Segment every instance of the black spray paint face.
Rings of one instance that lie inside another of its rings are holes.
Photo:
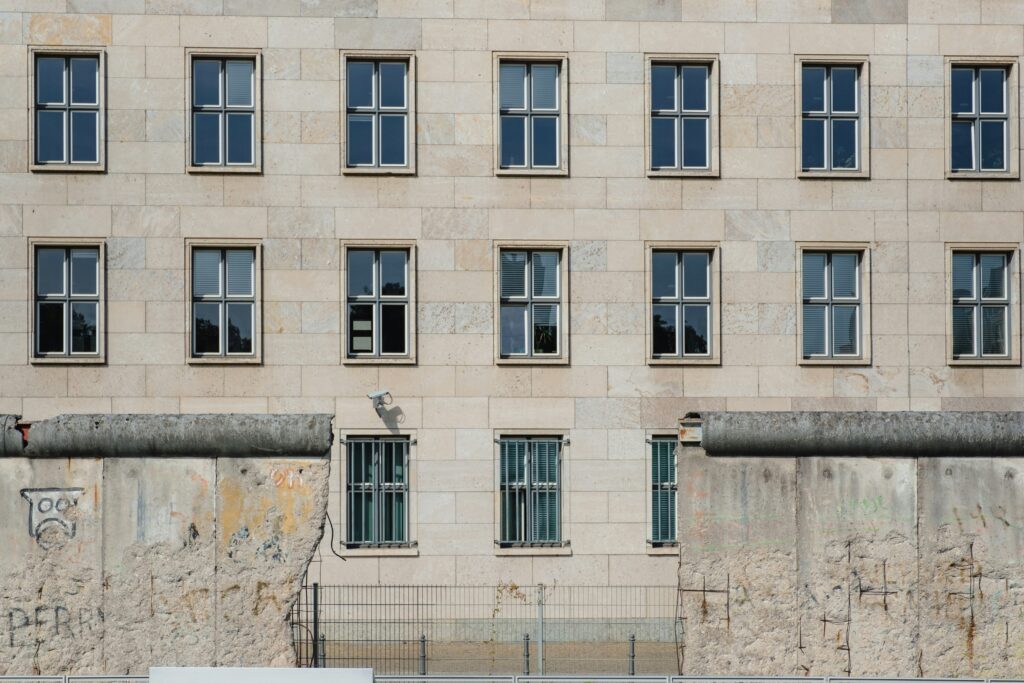
[[[30,504],[28,523],[29,534],[42,546],[41,533],[49,527],[59,527],[68,538],[74,538],[76,531],[76,522],[73,515],[69,514],[77,505],[79,498],[84,489],[80,488],[38,488],[34,489],[23,489],[19,492]]]

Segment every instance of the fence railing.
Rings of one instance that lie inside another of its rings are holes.
[[[670,675],[679,671],[678,639],[681,634],[676,586],[520,586],[512,583],[493,586],[325,586],[314,583],[303,588],[292,614],[293,639],[301,667],[369,667],[382,676],[441,674],[492,675],[565,674],[610,675],[647,674]]]

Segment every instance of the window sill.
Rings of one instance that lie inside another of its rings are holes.
[[[257,175],[262,173],[261,166],[201,166],[187,165],[186,172],[192,174],[220,174],[233,175],[237,174],[248,175]]]
[[[499,358],[495,359],[495,364],[499,366],[569,366],[569,361],[568,357],[548,358],[529,357],[519,358]]]
[[[416,557],[420,555],[417,547],[371,547],[349,548],[342,546],[339,553],[343,557],[349,557],[353,558],[364,557]]]
[[[647,364],[651,366],[721,366],[721,359],[716,356],[711,358],[647,358]]]
[[[678,557],[680,553],[680,549],[677,543],[676,544],[668,545],[657,546],[647,545],[646,554],[650,556],[665,556]]]
[[[342,361],[342,365],[416,365],[417,362],[415,357],[402,357],[398,358],[378,357],[369,357],[365,358],[357,357],[345,357]]]
[[[514,168],[496,168],[494,172],[496,176],[528,176],[539,177],[552,176],[556,177],[560,176],[564,177],[569,175],[567,168],[550,169]]]
[[[799,170],[796,175],[800,179],[828,179],[833,180],[837,179],[854,180],[870,180],[870,174],[868,170],[850,171],[807,171]]]
[[[105,164],[29,164],[29,172],[52,173],[105,173],[106,169]]]
[[[106,363],[106,358],[102,356],[92,357],[37,357],[34,356],[30,358],[30,365],[102,365]]]
[[[811,359],[800,358],[798,361],[798,366],[852,366],[871,367],[871,362],[870,358],[853,358],[847,359],[833,358]]]
[[[958,172],[954,172],[947,170],[945,174],[946,179],[951,180],[982,181],[1004,181],[1019,180],[1020,176],[1018,171],[999,171],[977,172],[970,171]]]
[[[263,360],[259,357],[190,357],[187,358],[187,365],[260,365]]]
[[[346,167],[341,168],[342,175],[381,175],[388,176],[392,175],[397,176],[412,176],[416,175],[416,168],[390,168],[368,167]]]
[[[572,556],[572,551],[569,545],[554,547],[546,547],[542,546],[534,547],[496,547],[494,556]]]
[[[696,177],[701,178],[716,178],[720,177],[720,172],[716,169],[673,170],[655,170],[649,169],[647,172],[647,177],[652,178]]]
[[[1021,363],[1020,358],[952,358],[947,361],[949,366],[954,367],[968,367],[972,366],[979,367],[1020,367]]]

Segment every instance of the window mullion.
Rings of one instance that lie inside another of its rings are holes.
[[[530,545],[533,541],[533,492],[532,469],[533,441],[528,439],[524,444],[525,449],[524,460],[524,486],[525,512],[523,524],[523,542]]]

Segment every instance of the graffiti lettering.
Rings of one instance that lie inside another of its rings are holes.
[[[0,628],[6,629],[6,634],[0,633],[0,647],[5,645],[10,648],[32,647],[50,640],[60,638],[74,639],[92,632],[103,620],[103,614],[100,609],[91,607],[71,608],[64,605],[37,605],[33,607],[9,607],[0,612],[5,618],[0,619]]]

